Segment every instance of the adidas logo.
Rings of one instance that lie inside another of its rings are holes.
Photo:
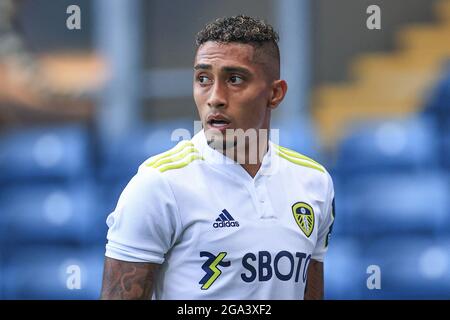
[[[214,228],[235,227],[239,227],[239,225],[238,220],[237,222],[225,208],[216,220],[213,225]]]

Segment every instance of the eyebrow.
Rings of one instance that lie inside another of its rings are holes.
[[[212,69],[212,66],[208,64],[198,64],[194,66],[194,70],[205,69],[207,70]]]
[[[237,72],[238,72],[242,73],[246,75],[250,75],[251,74],[250,70],[249,70],[246,68],[235,66],[224,66],[226,67],[222,67],[221,70],[228,73]],[[211,70],[212,68],[213,67],[209,64],[196,64],[198,65],[194,66],[194,70]]]

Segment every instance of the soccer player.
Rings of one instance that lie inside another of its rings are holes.
[[[334,192],[331,177],[323,166],[308,157],[280,146],[269,139],[271,113],[282,101],[287,91],[287,82],[280,79],[280,57],[277,43],[278,36],[271,26],[260,20],[241,15],[217,20],[207,25],[196,36],[197,49],[195,58],[193,92],[203,129],[190,140],[183,140],[170,150],[150,158],[142,164],[121,195],[114,211],[107,218],[108,230],[102,292],[101,299],[323,299],[323,261],[334,219]]]

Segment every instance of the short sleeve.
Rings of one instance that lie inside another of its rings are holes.
[[[174,244],[182,229],[177,206],[170,186],[161,174],[155,170],[141,166],[137,174],[132,178],[123,191],[115,209],[107,218],[106,222],[109,228],[107,233],[106,256],[114,259],[133,262],[147,262],[160,264],[164,262],[165,255]]]
[[[318,236],[316,244],[314,251],[312,255],[312,259],[322,262],[327,251],[335,217],[335,212],[334,191],[333,182],[331,176],[327,173],[327,190],[326,201],[324,204],[324,216],[319,219],[319,225]]]

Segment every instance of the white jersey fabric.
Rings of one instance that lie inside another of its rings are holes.
[[[115,209],[107,218],[108,232],[106,250],[107,257],[130,262],[148,262],[162,264],[155,283],[153,299],[302,299],[304,295],[307,268],[311,259],[323,261],[334,218],[334,191],[331,177],[320,164],[298,153],[281,147],[271,142],[256,176],[252,178],[240,165],[207,145],[205,133],[201,131],[191,139],[180,142],[172,149],[145,161],[123,191]]]

